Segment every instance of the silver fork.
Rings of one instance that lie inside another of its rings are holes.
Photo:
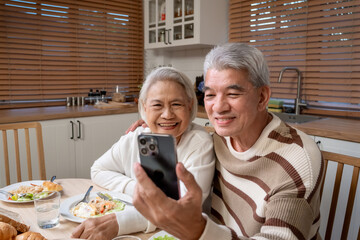
[[[15,195],[7,191],[3,190],[0,189],[0,193],[5,194],[11,197],[11,196]]]
[[[11,193],[7,191],[3,190],[0,189],[0,193],[3,194],[4,194],[11,197],[15,195],[16,194]],[[20,198],[25,196],[29,193],[21,193],[17,195],[19,196],[17,197],[21,197]]]
[[[97,195],[101,198],[105,200],[113,200],[113,199],[113,198],[109,198],[108,196],[100,192],[97,192]],[[132,206],[133,204],[127,201],[120,199],[114,199],[115,200],[118,200],[128,205]]]
[[[77,203],[75,205],[76,207],[79,203],[83,202],[88,203],[89,201],[89,195],[93,187],[94,186],[90,186],[86,193],[85,194],[82,200],[81,200]]]

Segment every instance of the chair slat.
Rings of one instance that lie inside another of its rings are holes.
[[[9,185],[10,183],[10,175],[9,164],[8,149],[8,145],[7,134],[6,130],[2,130],[3,141],[4,159],[4,163],[6,179],[6,184]]]
[[[44,166],[39,168],[40,175],[40,179],[42,180],[46,180],[46,172],[45,165],[44,148],[43,144],[42,131],[41,124],[37,122],[36,124],[36,128],[37,146],[38,151],[39,159],[38,157],[39,166]]]
[[[324,159],[323,158],[324,162],[324,174],[322,183],[320,191],[320,201],[322,200],[323,192],[324,185],[325,181],[326,174],[328,165],[328,160]]]
[[[350,225],[351,218],[356,192],[357,184],[359,176],[359,169],[358,167],[354,167],[352,177],[348,199],[346,210],[345,218],[344,219],[343,228],[342,232],[341,239],[347,239],[348,232]]]
[[[14,134],[14,138],[15,154],[16,165],[17,177],[17,181],[20,182],[22,181],[21,174],[21,166],[20,157],[19,144],[18,133],[18,129],[15,129],[13,130]]]
[[[335,216],[338,199],[339,192],[340,188],[341,179],[342,177],[343,165],[342,163],[338,163],[337,170],[334,187],[333,190],[332,198],[331,202],[329,215],[327,227],[325,236],[325,240],[330,240],[332,232],[333,225]]]
[[[26,147],[27,163],[28,175],[28,179],[31,180],[33,179],[32,174],[32,168],[31,159],[30,144],[29,129],[27,128],[25,128],[25,137]]]

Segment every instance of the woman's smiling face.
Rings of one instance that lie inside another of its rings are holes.
[[[190,122],[192,104],[189,101],[184,89],[179,83],[168,80],[156,81],[148,90],[146,101],[143,105],[147,120],[147,124],[153,133],[171,134],[179,141],[182,135],[187,128]]]

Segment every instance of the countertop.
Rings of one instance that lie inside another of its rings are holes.
[[[38,121],[68,118],[84,117],[106,115],[128,113],[135,113],[138,111],[136,103],[133,106],[129,107],[109,109],[98,109],[91,105],[72,107],[61,106],[53,107],[32,108],[0,110],[0,124],[5,123],[9,123],[31,121]],[[300,124],[289,124],[310,135],[319,136],[360,143],[360,120],[345,119],[339,118],[329,118],[331,117]],[[207,114],[202,106],[200,106],[198,112],[197,117],[202,118],[207,118]]]
[[[138,112],[137,104],[132,105],[134,106],[128,107],[117,108],[107,109],[103,109],[95,108],[93,105],[77,106],[68,107],[64,106],[44,107],[34,108],[12,109],[6,109],[0,110],[0,124],[5,123],[23,122],[30,121],[38,121],[59,119],[68,118],[86,117],[95,116],[117,114],[130,113],[134,113]]]
[[[350,119],[338,118],[324,117],[324,118],[317,120],[305,123],[297,124],[288,124],[310,135],[318,136],[336,139],[360,143],[360,120],[354,120]],[[200,106],[198,112],[197,117],[202,118],[208,118],[204,108]]]

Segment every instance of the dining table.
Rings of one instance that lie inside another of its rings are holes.
[[[22,219],[24,224],[30,226],[30,231],[37,232],[41,233],[45,238],[50,239],[71,239],[72,231],[81,223],[74,222],[67,219],[60,215],[60,224],[54,228],[46,229],[41,229],[37,224],[35,210],[33,202],[23,203],[12,203],[0,201],[0,208],[17,213],[19,214]],[[60,207],[62,202],[71,197],[81,194],[85,194],[89,187],[93,186],[92,192],[106,191],[107,190],[93,183],[90,179],[69,178],[67,179],[57,179],[56,183],[61,185],[64,188],[61,192]],[[128,234],[129,235],[133,235],[143,240],[148,240],[156,232],[150,233],[138,232],[140,233]]]

